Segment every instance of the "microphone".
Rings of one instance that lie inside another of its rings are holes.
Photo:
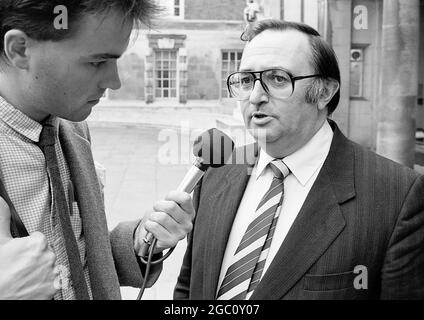
[[[218,168],[226,164],[231,157],[235,145],[231,138],[218,129],[212,128],[198,136],[193,145],[193,152],[195,159],[191,167],[184,177],[177,189],[178,191],[182,191],[190,194],[201,179],[209,167]],[[140,249],[141,256],[146,256],[154,237],[152,233],[148,232]]]

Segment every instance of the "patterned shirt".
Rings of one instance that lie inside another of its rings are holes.
[[[37,145],[43,126],[15,108],[0,96],[0,178],[4,185],[7,193],[17,212],[29,233],[37,231],[43,233],[56,256],[56,267],[60,273],[61,288],[54,297],[57,300],[74,300],[75,296],[70,276],[68,260],[59,218],[53,209],[52,199],[51,182],[43,153]],[[58,139],[55,147],[58,158],[60,173],[68,203],[72,201],[72,214],[70,218],[73,230],[75,234],[83,266],[90,297],[92,300],[92,295],[88,270],[85,244],[78,204],[69,198],[69,194],[72,187],[69,170]]]

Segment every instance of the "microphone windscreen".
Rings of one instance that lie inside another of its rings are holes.
[[[203,133],[198,137],[194,143],[193,148],[193,152],[195,156],[202,159],[202,165],[209,167],[217,168],[225,165],[230,158],[233,152],[235,144],[232,139],[228,137],[225,133],[215,128],[213,128]]]

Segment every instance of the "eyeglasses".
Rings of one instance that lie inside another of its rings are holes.
[[[285,99],[290,97],[293,93],[295,88],[295,83],[296,81],[314,77],[322,77],[319,74],[295,77],[288,72],[282,69],[268,69],[268,70],[248,72],[237,72],[230,74],[227,80],[227,86],[231,96],[240,101],[249,99],[252,92],[256,81],[259,80],[263,88],[267,93],[275,98]],[[259,77],[255,76],[259,73]]]

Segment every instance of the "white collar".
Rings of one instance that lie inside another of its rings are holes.
[[[283,159],[284,162],[299,182],[304,186],[318,169],[326,159],[333,137],[333,132],[329,124],[326,120],[323,125],[313,137],[302,147],[298,150]],[[263,174],[269,163],[276,159],[269,155],[261,148],[256,168],[256,180]]]

